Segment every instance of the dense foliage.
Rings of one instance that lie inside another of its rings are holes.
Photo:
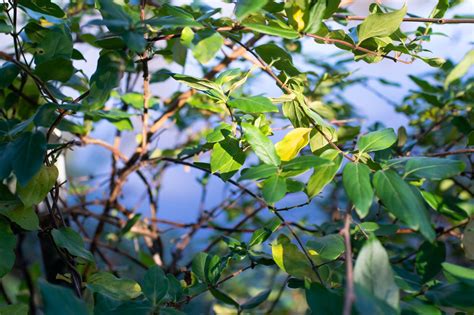
[[[425,43],[437,39],[432,24],[456,23],[457,27],[470,27],[471,18],[444,19],[445,14],[460,1],[439,0],[428,18],[409,15],[407,6],[396,9],[372,3],[368,17],[353,17],[337,0],[237,0],[233,12],[210,7],[203,2],[184,6],[166,1],[75,1],[54,3],[49,0],[3,0],[0,13],[1,50],[0,89],[0,314],[230,314],[234,313],[317,314],[434,314],[474,312],[474,232],[472,194],[474,128],[473,117],[474,81],[468,70],[474,62],[474,49],[456,64],[422,48]],[[351,71],[354,60],[360,68],[369,63],[394,62],[408,68],[412,62],[425,62],[433,69],[423,77],[410,76],[416,87],[398,104],[388,100],[410,123],[396,131],[380,122],[363,126],[353,102],[343,95],[348,88],[358,88],[384,97],[383,86],[397,86],[397,81],[362,76]],[[172,179],[165,174],[177,167],[193,171],[203,196],[195,209],[197,220],[183,216],[178,222],[160,217],[160,191]],[[93,170],[86,178],[66,174],[61,162],[69,151],[97,145],[111,157],[108,168],[92,168],[99,160],[81,161]],[[341,52],[326,58],[304,55],[304,46],[333,45]],[[216,179],[225,183],[219,204],[205,203],[209,188]],[[319,225],[303,213],[325,212],[327,220]],[[415,31],[403,32],[403,23],[417,23]],[[113,130],[113,137],[103,137],[103,127]],[[159,140],[172,138],[170,146],[162,147]],[[131,194],[139,194],[138,201],[130,202]],[[169,98],[160,99],[170,86]],[[368,88],[375,81],[381,89]]]

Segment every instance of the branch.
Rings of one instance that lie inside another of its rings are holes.
[[[414,61],[410,60],[409,61],[390,56],[385,54],[381,54],[375,51],[370,50],[366,48],[362,47],[359,46],[343,40],[325,37],[319,35],[306,33],[305,36],[315,39],[323,41],[326,43],[335,44],[339,44],[350,48],[359,51],[378,57],[386,58],[395,62],[399,62],[405,64],[409,64],[414,63],[412,62]]]
[[[345,216],[344,227],[341,233],[344,237],[345,251],[346,279],[346,286],[345,291],[344,306],[343,315],[350,315],[351,313],[352,305],[355,299],[354,287],[353,280],[352,252],[351,245],[350,226],[351,220],[351,210],[350,207]]]
[[[446,24],[474,24],[474,19],[470,18],[451,19],[439,18],[431,18],[411,17],[406,17],[408,18],[403,18],[403,22],[414,22],[423,23]],[[350,21],[362,21],[366,19],[366,16],[355,16],[340,14],[334,14],[332,17],[335,19],[342,19]]]

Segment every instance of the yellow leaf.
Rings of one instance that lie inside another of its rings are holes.
[[[304,18],[303,20],[304,15],[304,11],[300,9],[297,9],[293,14],[293,19],[296,23],[297,29],[297,31],[301,31],[304,29],[305,25]]]
[[[285,135],[283,139],[275,145],[276,150],[282,161],[288,161],[292,159],[297,156],[300,151],[309,143],[309,135],[311,131],[311,128],[296,128]]]

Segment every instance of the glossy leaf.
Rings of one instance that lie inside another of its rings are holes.
[[[390,265],[388,255],[380,242],[375,238],[370,238],[363,246],[357,258],[354,269],[354,281],[356,292],[355,306],[361,314],[397,314],[399,307],[399,290],[395,282],[393,272]]]
[[[240,110],[246,113],[257,113],[274,112],[278,112],[278,109],[268,98],[260,96],[256,96],[252,97],[247,97],[235,98],[226,102],[231,108],[235,108]]]
[[[374,193],[371,183],[370,176],[370,169],[365,164],[359,163],[347,163],[343,172],[343,182],[344,188],[349,198],[353,204],[359,216],[362,218],[366,217],[372,204]]]
[[[345,250],[344,242],[342,236],[335,234],[331,234],[319,237],[314,237],[308,241],[306,245],[310,251],[310,255],[316,255],[321,258],[325,260],[334,260],[338,258]]]
[[[378,151],[386,149],[393,145],[397,140],[397,136],[392,128],[388,128],[368,133],[360,137],[357,143],[357,146],[360,152],[367,152]]]
[[[250,145],[255,153],[259,158],[263,162],[270,165],[279,166],[281,161],[277,153],[273,144],[270,139],[263,134],[259,129],[252,125],[247,123],[242,123],[243,132],[246,140]]]
[[[274,36],[276,36],[287,39],[294,39],[298,37],[299,37],[299,33],[291,29],[285,28],[283,28],[279,25],[275,23],[271,23],[267,25],[258,23],[243,23],[243,27],[244,26],[256,32]]]
[[[281,234],[278,238],[275,243],[272,244],[272,255],[275,262],[281,269],[290,275],[299,279],[303,279],[306,277],[316,280],[315,275],[308,261],[303,253],[298,249],[296,245],[292,243],[285,235]]]
[[[230,177],[237,171],[238,171],[245,161],[245,156],[244,152],[240,149],[238,140],[231,138],[227,138],[224,140],[214,144],[211,156],[210,165],[211,163],[211,171],[214,173],[219,171],[225,180]]]
[[[297,128],[292,130],[286,134],[282,140],[275,144],[275,148],[277,153],[282,161],[288,161],[296,157],[301,150],[309,143],[309,134],[311,130],[310,128]]]
[[[465,165],[462,161],[443,158],[417,157],[409,158],[406,164],[405,169],[405,173],[404,177],[413,176],[419,178],[425,178],[434,180],[438,180],[450,177],[456,176],[464,170]]]
[[[263,182],[262,193],[264,198],[268,203],[273,204],[285,197],[287,187],[286,185],[286,181],[284,177],[277,175],[275,175],[268,178]]]
[[[296,157],[286,162],[282,163],[282,167],[283,171],[304,171],[312,168],[316,168],[322,166],[327,166],[334,165],[333,161],[312,155],[305,155],[303,156]]]
[[[273,232],[275,232],[281,224],[281,223],[280,219],[276,218],[272,220],[267,224],[263,227],[256,230],[252,235],[250,240],[248,244],[248,247],[252,247],[260,244],[267,240]]]
[[[272,165],[265,164],[261,164],[261,165],[254,166],[249,168],[243,169],[241,173],[241,178],[240,176],[239,181],[244,180],[257,180],[264,179],[276,174],[276,173],[278,169],[276,166]]]
[[[388,13],[382,13],[378,12],[370,14],[360,25],[358,29],[358,36],[359,44],[365,40],[369,38],[376,37],[383,37],[388,36],[395,32],[399,27],[407,11],[406,4],[401,9]]]
[[[220,276],[221,272],[220,260],[218,256],[210,255],[206,253],[198,253],[194,258],[192,264],[192,270],[195,275],[202,281],[206,283],[213,284],[217,282]]]
[[[386,171],[376,171],[373,181],[377,197],[381,200],[384,205],[392,214],[410,227],[421,232],[422,235],[430,241],[434,240],[435,236],[434,230],[432,229],[429,217],[419,192],[407,183],[395,172],[391,170]]]
[[[323,165],[316,168],[308,181],[306,190],[309,198],[312,198],[317,195],[323,190],[326,185],[330,183],[336,174],[342,162],[342,157],[337,150],[330,149],[324,152],[320,157],[331,161],[334,163],[331,165]]]

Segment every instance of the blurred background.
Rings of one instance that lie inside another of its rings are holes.
[[[404,97],[415,85],[408,76],[426,73],[435,70],[419,59],[408,65],[384,60],[378,63],[368,64],[364,62],[353,63],[348,70],[352,71],[354,76],[367,76],[385,79],[398,83],[398,87],[379,84],[375,81],[365,86],[357,85],[345,91],[343,96],[354,104],[362,129],[366,129],[377,121],[395,129],[407,123],[406,117],[395,111],[394,104],[400,105]],[[193,222],[197,217],[201,196],[201,186],[196,179],[203,176],[200,171],[190,170],[181,166],[169,167],[163,178],[159,198],[159,218],[188,223]],[[440,34],[433,37],[432,41],[425,44],[427,57],[440,57],[458,62],[469,49],[474,39],[473,27],[467,24],[453,25],[433,25],[433,32]],[[68,153],[66,158],[67,174],[70,178],[107,173],[110,166],[110,154],[102,148],[95,146],[87,146]],[[143,187],[138,178],[132,176],[124,189],[125,206],[136,207],[146,215],[149,209],[143,194]],[[303,54],[309,58],[330,62],[342,57],[333,55],[342,51],[333,46],[318,44],[311,40],[306,40],[303,45]],[[399,8],[406,2],[409,13],[421,17],[427,17],[438,1],[415,0],[405,1],[399,0],[379,1],[388,7]],[[166,68],[174,72],[181,72],[198,77],[202,75],[201,66],[188,54],[188,62],[185,69],[176,64],[169,64],[161,58],[154,58],[150,71]],[[269,77],[260,74],[249,86],[253,89],[249,93],[276,97],[282,94]],[[211,177],[205,202],[207,208],[211,208],[221,201],[228,188],[223,182]],[[79,44],[77,48],[83,53],[87,61],[75,61],[77,68],[84,69],[89,76],[94,72],[99,51],[88,46]],[[156,149],[170,149],[180,138],[180,131],[168,124],[156,143]],[[318,224],[325,219],[325,213],[313,204],[291,213],[290,220],[298,219],[291,216],[306,217],[314,224]],[[164,82],[152,85],[152,94],[163,100],[179,89],[187,89],[171,79]],[[102,121],[92,135],[112,144],[115,130],[109,122]],[[367,15],[369,4],[375,1],[361,0],[347,1],[347,10],[356,15]],[[448,12],[448,18],[458,14],[464,15],[474,13],[474,0],[468,0]],[[214,8],[222,8],[222,15],[230,15],[235,5],[213,0],[200,2]],[[134,133],[125,133],[121,148],[122,152],[129,153],[133,152],[136,143]],[[302,193],[281,201],[281,206],[296,204],[306,201],[306,196]],[[306,58],[296,58],[295,63],[303,72],[313,68]],[[402,30],[407,31],[416,29],[419,23],[403,23]],[[234,68],[250,69],[250,63],[233,63]],[[274,142],[279,141],[284,133],[275,131]],[[191,4],[193,1],[174,1],[178,4]],[[135,91],[140,91],[142,82],[137,82]],[[356,25],[360,22],[350,22],[347,29]],[[184,134],[192,133],[194,129],[190,128]],[[99,190],[95,193],[106,193]]]

